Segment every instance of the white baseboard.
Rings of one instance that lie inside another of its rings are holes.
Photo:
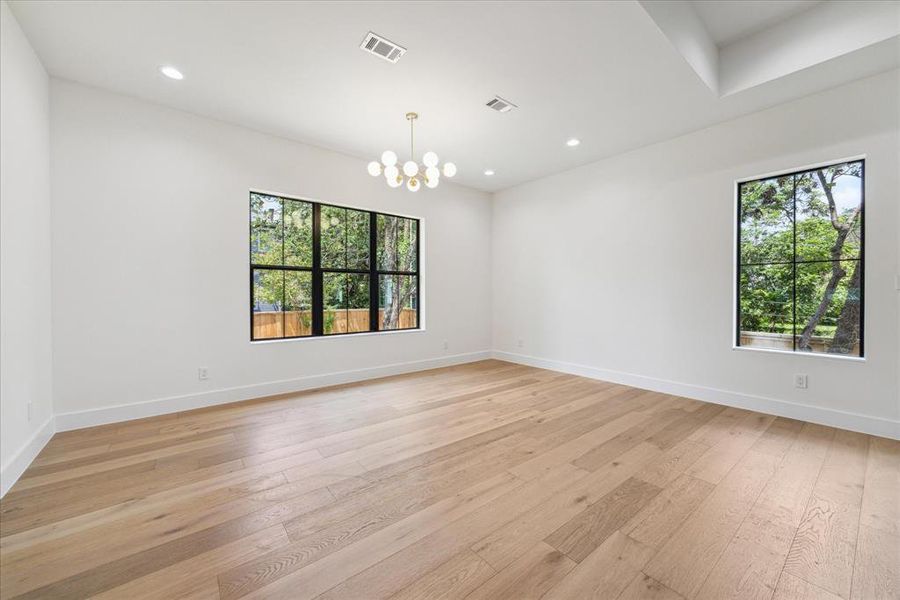
[[[495,359],[576,375],[689,398],[717,404],[750,410],[893,439],[900,439],[900,422],[851,412],[819,407],[702,386],[655,378],[623,372],[495,350],[492,354]]]
[[[54,423],[54,417],[50,416],[23,446],[0,470],[0,499],[6,494],[53,436],[55,432]]]
[[[482,351],[407,362],[362,369],[337,372],[269,382],[158,399],[137,403],[57,414],[55,418],[56,431],[65,431],[206,407],[274,395],[288,393],[329,386],[477,361],[491,358],[492,352]]]
[[[58,414],[48,419],[19,451],[0,471],[0,498],[8,491],[56,432],[118,422],[274,395],[478,361],[492,358],[631,386],[723,405],[746,409],[894,439],[900,439],[900,422],[882,418],[746,394],[554,360],[500,351],[481,351],[362,369],[310,376],[172,397],[125,405]]]

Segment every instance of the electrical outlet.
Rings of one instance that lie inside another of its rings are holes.
[[[31,401],[29,401],[26,406],[27,414],[27,421],[30,423],[33,417],[33,405]]]
[[[523,348],[524,346],[524,342],[522,339],[518,339],[517,342],[517,347],[519,348]]]
[[[808,375],[804,374],[794,374],[794,384],[795,388],[800,389],[808,389]]]
[[[202,367],[198,368],[198,379],[201,381],[206,381],[208,378],[208,369],[205,367]]]
[[[448,350],[449,348],[449,344],[447,340],[444,340],[443,343],[443,348],[444,350]]]

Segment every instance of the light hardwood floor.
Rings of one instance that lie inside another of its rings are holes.
[[[483,362],[279,397],[57,434],[0,504],[0,597],[5,598],[202,598],[371,599],[385,598],[552,599],[811,598],[875,600],[900,595],[900,442],[497,361]]]

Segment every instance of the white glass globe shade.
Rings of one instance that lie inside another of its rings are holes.
[[[396,165],[397,161],[397,155],[392,151],[388,150],[383,153],[381,157],[381,161],[384,165],[389,167]]]
[[[403,173],[409,177],[414,177],[419,172],[419,167],[417,163],[411,160],[406,162],[403,166]]]
[[[425,171],[425,175],[429,181],[432,180],[437,181],[440,177],[440,170],[435,166],[429,166]]]
[[[376,177],[382,174],[382,164],[376,161],[371,161],[368,165],[367,169],[369,174],[374,177]]]
[[[407,187],[410,191],[414,192],[418,191],[421,186],[417,178],[412,176],[407,183]]]
[[[435,177],[428,177],[426,180],[425,185],[429,188],[436,188],[439,184],[439,178]]]
[[[391,188],[396,188],[402,185],[403,181],[402,177],[399,174],[393,177],[386,177],[386,181]]]
[[[439,159],[436,153],[428,151],[423,157],[423,162],[426,167],[436,167],[439,161]]]
[[[447,177],[453,177],[457,172],[457,168],[455,164],[451,162],[448,162],[443,165],[443,174]]]
[[[395,165],[391,165],[384,168],[384,175],[389,181],[393,179],[394,181],[399,175],[399,169]]]

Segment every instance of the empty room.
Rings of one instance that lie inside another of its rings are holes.
[[[900,0],[580,1],[0,0],[0,599],[384,600],[898,600],[900,584]]]

